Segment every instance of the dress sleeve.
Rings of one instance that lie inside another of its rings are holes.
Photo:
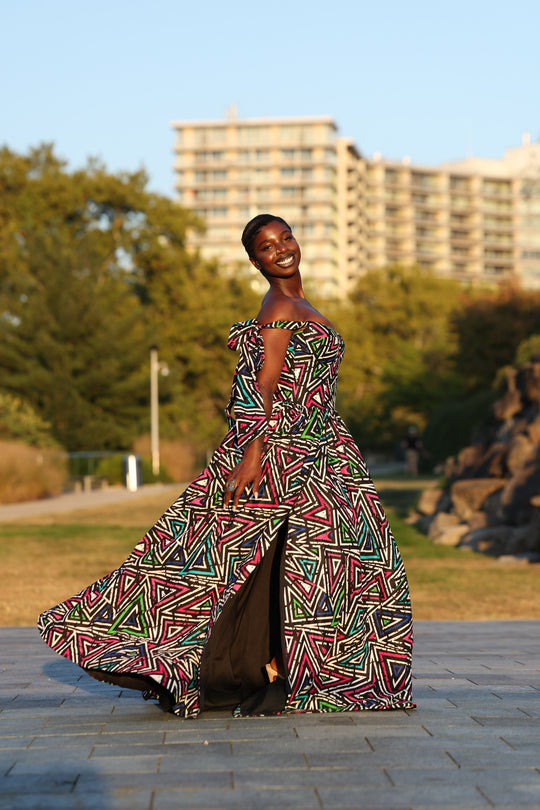
[[[257,383],[256,373],[262,368],[264,361],[264,345],[258,323],[252,322],[234,324],[230,332],[228,344],[229,348],[241,351],[234,376],[230,401],[226,412],[229,419],[234,421],[236,427],[237,447],[242,449],[253,440],[265,434],[268,426],[263,399]]]

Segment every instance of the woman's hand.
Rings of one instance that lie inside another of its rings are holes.
[[[263,448],[263,437],[259,437],[251,442],[246,448],[242,459],[238,465],[233,469],[226,480],[226,489],[224,503],[226,509],[233,496],[233,510],[237,509],[241,497],[246,487],[251,484],[254,498],[258,498],[258,490],[262,473],[261,457]]]

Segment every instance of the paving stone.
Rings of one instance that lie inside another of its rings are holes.
[[[226,770],[211,771],[205,770],[185,770],[175,773],[134,773],[129,775],[129,790],[174,790],[212,789],[230,789],[234,782],[232,771]],[[86,773],[81,775],[74,788],[74,794],[99,792],[105,790],[120,790],[126,787],[126,779],[124,774],[101,772],[97,781],[95,774]]]
[[[318,768],[280,770],[279,787],[291,787],[310,786],[314,788],[350,785],[357,785],[367,787],[387,787],[390,781],[382,768],[360,767],[345,769]],[[234,784],[237,789],[271,788],[276,786],[276,774],[274,770],[246,770],[242,768],[234,770]]]
[[[451,761],[443,750],[433,748],[431,752],[408,751],[402,747],[391,750],[386,750],[362,752],[334,752],[326,750],[305,755],[307,763],[310,768],[328,768],[349,769],[357,767],[390,767],[402,765],[405,760],[410,768],[421,764],[425,767],[458,767],[455,763]]]
[[[264,810],[282,810],[286,808],[308,809],[315,808],[319,809],[321,805],[314,790],[307,788],[292,789],[288,788],[275,788],[266,790],[204,790],[188,793],[155,791],[152,810],[179,810],[179,808],[189,808],[193,810],[197,808],[236,808],[248,810],[255,808],[264,808]]]
[[[109,794],[89,794],[85,795],[65,794],[45,794],[40,791],[34,794],[27,794],[14,797],[5,796],[0,798],[0,810],[106,810],[147,810],[151,809],[152,794],[148,791],[132,792],[125,792],[121,795]]]

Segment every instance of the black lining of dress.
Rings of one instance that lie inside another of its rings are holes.
[[[164,711],[171,712],[175,704],[174,698],[171,692],[151,678],[152,677],[128,673],[120,673],[110,672],[103,670],[82,668],[92,677],[96,680],[119,686],[122,688],[142,691],[143,693],[147,692],[149,697],[155,697],[159,702]]]
[[[289,522],[285,521],[279,528],[278,533],[260,562],[236,594],[229,599],[220,614],[205,646],[200,666],[201,709],[233,708],[264,688],[266,684],[262,671],[265,664],[275,657],[281,660],[283,647],[283,562]]]

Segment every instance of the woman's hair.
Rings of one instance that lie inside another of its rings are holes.
[[[281,222],[288,230],[292,230],[286,221],[280,216],[269,214],[259,214],[249,221],[244,228],[241,239],[243,245],[249,257],[252,257],[253,253],[253,243],[257,234],[263,227],[271,222],[276,221]]]

